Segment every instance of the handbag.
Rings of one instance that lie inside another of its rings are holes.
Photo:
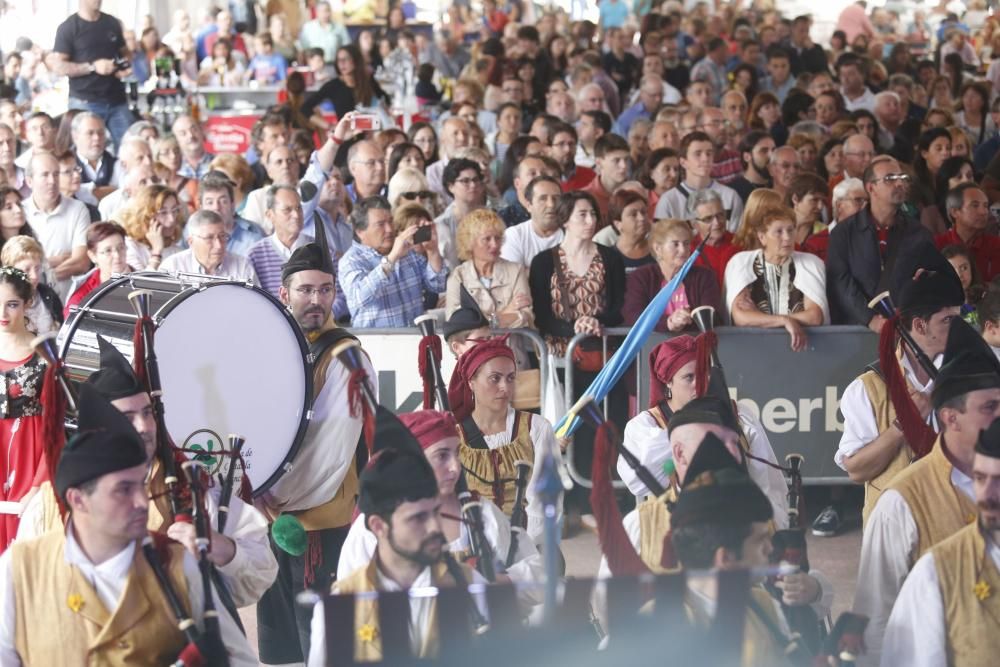
[[[599,372],[606,362],[603,349],[602,340],[598,338],[597,340],[591,339],[584,340],[573,349],[573,365],[580,371],[594,373]],[[554,268],[560,288],[560,300],[565,317],[569,318],[572,312],[568,298],[568,286],[560,262],[557,247],[552,249],[554,261]],[[616,350],[609,342],[607,352],[609,358]]]

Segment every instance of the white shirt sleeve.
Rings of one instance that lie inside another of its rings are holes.
[[[377,546],[377,537],[365,526],[365,515],[361,512],[351,525],[341,549],[336,575],[337,580],[345,579],[362,567],[366,566],[374,556]]]
[[[313,615],[310,624],[310,650],[307,663],[307,667],[325,667],[326,663],[325,615],[323,601],[321,599],[314,604]],[[349,650],[353,651],[353,645]]]
[[[545,580],[544,562],[535,544],[525,531],[512,529],[509,520],[499,507],[491,502],[483,501],[484,529],[497,557],[506,564],[506,560],[511,547],[513,536],[517,534],[517,543],[513,561],[506,569],[508,577],[516,584],[539,584]],[[518,589],[518,599],[529,606],[542,604],[544,595],[541,586],[534,585]]]
[[[238,497],[235,490],[229,504],[229,514],[224,535],[235,542],[235,554],[230,563],[216,567],[228,586],[236,606],[240,608],[256,604],[273,583],[278,573],[278,564],[269,544],[267,520],[261,512]],[[212,486],[207,497],[209,513],[213,527],[218,527],[218,509],[220,486]]]
[[[521,265],[526,265],[524,259],[523,236],[522,234],[523,228],[520,224],[508,228],[505,233],[500,255],[502,259]]]
[[[943,601],[941,596],[933,552],[928,552],[919,559],[902,586],[886,626],[880,664],[886,667],[905,665],[909,667],[937,667],[948,663]]]
[[[557,465],[561,464],[560,459],[561,454],[557,443],[552,425],[544,418],[538,415],[531,415],[530,435],[534,451],[534,459],[532,471],[526,493],[527,503],[527,533],[537,543],[542,540],[544,531],[544,508],[541,500],[535,491],[536,486],[542,467],[546,452],[552,452],[556,459]],[[556,502],[556,521],[560,522],[563,514],[562,491]]]
[[[918,543],[917,527],[911,511],[904,499],[897,491],[890,489],[882,494],[865,524],[853,610],[858,613],[868,616],[870,620],[864,636],[868,651],[862,662],[867,665],[877,665],[881,656],[882,639],[888,619],[894,603],[912,565],[912,555]]]
[[[9,547],[0,557],[0,602],[0,646],[0,665],[7,667],[16,667],[22,664],[15,647],[16,637],[16,606],[14,584],[12,579],[11,556],[11,551]]]
[[[750,459],[748,463],[748,473],[753,480],[764,492],[771,502],[774,513],[774,523],[780,529],[788,527],[788,516],[787,485],[782,471],[759,461]],[[756,416],[740,406],[738,413],[741,425],[747,438],[751,455],[777,465],[777,460],[765,429]]]
[[[848,385],[842,397],[840,407],[844,417],[844,431],[834,458],[836,464],[841,468],[846,470],[844,460],[869,444],[878,437],[879,433],[872,406],[862,381],[858,377]]]
[[[212,592],[215,607],[218,612],[221,639],[227,650],[232,667],[254,666],[260,664],[246,638],[240,630],[235,621],[218,600],[218,595],[213,585]],[[191,607],[192,617],[199,628],[203,629],[204,596],[201,577],[197,562],[193,556],[185,550],[183,554],[183,568],[187,584],[187,592]]]
[[[672,456],[668,430],[661,428],[649,411],[644,410],[628,421],[624,430],[623,443],[628,450],[638,458],[639,462],[647,468],[665,488],[667,482],[667,476],[662,467]],[[651,493],[623,457],[619,456],[616,465],[618,474],[631,493],[640,498]]]
[[[87,247],[87,233],[90,223],[90,219],[88,210],[86,206],[79,203],[74,209],[75,213],[70,221],[72,232],[71,252],[78,247]]]

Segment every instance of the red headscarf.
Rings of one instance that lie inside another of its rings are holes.
[[[450,413],[432,410],[422,410],[399,415],[399,419],[418,441],[424,450],[449,437],[457,437],[457,425],[454,418]]]
[[[448,395],[451,409],[456,419],[460,422],[471,414],[474,406],[474,397],[468,384],[479,368],[488,361],[497,357],[503,357],[515,361],[514,352],[507,344],[508,335],[503,335],[486,340],[478,341],[460,357],[449,384]]]
[[[652,349],[649,356],[650,372],[650,407],[654,406],[664,398],[666,385],[683,366],[697,358],[697,348],[696,339],[689,335],[681,335],[662,342]]]

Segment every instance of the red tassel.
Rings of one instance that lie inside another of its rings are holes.
[[[65,443],[65,418],[67,406],[66,396],[59,385],[54,365],[47,365],[44,374],[40,400],[42,407],[42,432],[44,447],[42,464],[46,467],[47,476],[49,480],[54,480],[56,467]],[[61,517],[65,521],[68,509],[64,506],[62,498],[55,494]]]
[[[427,355],[429,349],[439,368],[442,360],[442,346],[440,336],[423,336],[418,344],[418,366],[423,386],[423,410],[434,409],[435,398],[434,391],[435,375],[434,370],[428,362]]]
[[[351,417],[363,419],[363,435],[370,456],[372,452],[374,442],[375,420],[374,415],[370,413],[365,400],[362,385],[368,378],[367,372],[362,368],[357,368],[351,372],[348,383],[348,395]]]
[[[930,452],[937,436],[932,427],[926,423],[910,397],[907,385],[900,368],[900,363],[896,356],[897,340],[897,326],[900,326],[898,313],[882,329],[879,342],[879,359],[883,377],[885,381],[889,397],[903,431],[906,441],[918,460]]]
[[[307,550],[305,555],[304,570],[304,589],[310,588],[315,581],[316,569],[321,566],[323,559],[322,544],[319,534],[315,531],[307,532]]]
[[[717,337],[714,331],[707,331],[696,338],[696,367],[695,371],[696,391],[696,396],[704,396],[708,388],[710,377],[710,373],[712,366],[712,354],[718,345]]]
[[[660,564],[661,568],[668,570],[674,570],[678,569],[680,564],[675,552],[672,540],[672,529],[664,537],[662,546]]]
[[[633,547],[624,528],[621,515],[616,502],[609,472],[617,457],[611,443],[611,436],[608,431],[612,426],[606,422],[598,428],[595,438],[592,474],[592,487],[590,495],[591,506],[597,523],[599,542],[613,575],[618,576],[636,575],[649,572],[648,568]]]
[[[193,642],[186,645],[179,655],[177,662],[185,667],[203,667],[207,664],[200,648]]]

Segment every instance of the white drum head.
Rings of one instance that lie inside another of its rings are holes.
[[[234,433],[246,439],[242,452],[252,489],[257,494],[281,476],[285,462],[292,456],[304,429],[307,405],[311,392],[311,377],[297,329],[278,304],[260,292],[237,284],[216,284],[191,294],[171,307],[156,329],[155,346],[160,372],[167,429],[178,447],[202,449],[206,455],[201,458],[211,472],[225,473],[229,462],[211,453],[227,447],[227,436]],[[239,473],[233,494],[239,491]]]

